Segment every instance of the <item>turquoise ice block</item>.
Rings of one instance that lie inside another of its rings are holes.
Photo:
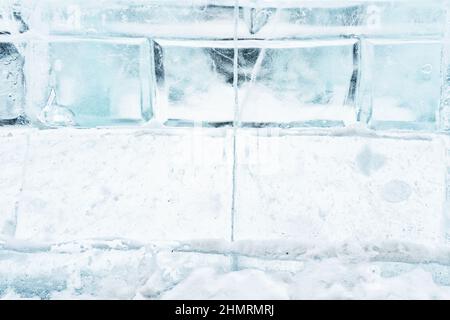
[[[36,81],[43,81],[47,84],[42,88],[37,96],[41,95],[37,102],[33,101],[41,109],[38,113],[38,118],[49,126],[72,125],[84,127],[89,127],[144,123],[151,118],[153,101],[152,88],[152,74],[151,43],[145,39],[97,39],[65,37],[60,37],[44,42],[35,42],[33,48],[34,59],[40,59],[43,68],[31,71],[31,78]]]

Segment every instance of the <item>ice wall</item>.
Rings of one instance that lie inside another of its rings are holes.
[[[347,0],[294,1],[226,0],[161,1],[157,0],[41,0],[7,0],[0,3],[0,165],[0,251],[26,251],[9,257],[0,274],[18,259],[33,261],[58,256],[60,244],[94,248],[112,248],[119,241],[118,255],[130,256],[152,244],[164,242],[170,250],[222,255],[217,263],[227,269],[230,256],[235,256],[233,267],[253,265],[248,259],[283,259],[284,247],[289,259],[299,260],[303,254],[290,255],[302,248],[325,248],[338,244],[371,244],[380,249],[382,259],[413,263],[433,261],[448,265],[445,254],[434,256],[410,255],[410,245],[416,245],[424,250],[448,244],[450,205],[449,9],[448,0]],[[90,265],[83,271],[106,274],[108,267]],[[395,256],[386,242],[404,245]],[[206,265],[196,256],[188,269]],[[136,246],[130,251],[120,241],[130,241]],[[239,245],[230,249],[225,243],[233,241]],[[49,276],[41,269],[38,280]],[[71,279],[70,272],[63,273],[64,281]],[[148,253],[137,253],[146,262]],[[19,271],[9,282],[22,276]]]
[[[2,119],[9,119],[23,114],[37,124],[90,127],[147,122],[153,120],[172,125],[200,122],[222,124],[236,121],[251,125],[255,124],[323,127],[348,126],[356,122],[377,129],[448,130],[447,82],[448,64],[448,2],[444,0],[414,1],[267,1],[127,1],[113,0],[96,3],[78,0],[52,1],[3,1],[1,41],[4,71],[2,101]]]

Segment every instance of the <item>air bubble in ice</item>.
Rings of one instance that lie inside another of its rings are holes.
[[[432,73],[433,67],[431,64],[425,64],[422,68],[421,70],[423,74],[428,75]]]
[[[409,184],[403,181],[399,180],[392,180],[385,184],[382,191],[382,195],[384,200],[391,203],[397,203],[402,202],[408,200],[412,193],[412,190]]]
[[[369,146],[367,146],[357,155],[356,162],[360,171],[365,175],[370,176],[374,172],[375,172],[383,167],[385,163],[385,159],[383,155],[373,152]]]

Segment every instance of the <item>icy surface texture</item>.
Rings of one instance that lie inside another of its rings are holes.
[[[0,144],[0,164],[2,168],[0,174],[0,238],[13,236],[15,232],[17,208],[20,198],[20,192],[22,187],[22,183],[24,175],[25,161],[27,150],[27,133],[16,130],[13,133],[0,131],[0,138],[2,142]]]
[[[234,118],[233,62],[234,52],[232,41],[215,42],[195,41],[170,41],[158,40],[155,44],[155,64],[158,87],[158,103],[157,110],[161,113],[157,116],[163,121],[170,121],[174,122],[178,120],[191,121],[204,121],[214,123],[232,122]]]
[[[448,240],[450,236],[450,140],[442,131],[450,130],[450,35],[447,0],[341,0],[296,1],[284,0],[131,0],[12,0],[0,2],[0,281],[0,297],[51,298],[95,297],[116,298],[173,298],[190,296],[208,298],[297,298],[332,297],[337,298],[448,297],[450,281]],[[41,130],[8,126],[25,117],[38,127],[89,127],[131,125],[135,128]],[[410,283],[429,289],[416,292]],[[203,124],[234,127],[200,128]],[[199,285],[200,279],[207,279],[208,285]]]
[[[28,31],[28,26],[25,22],[23,16],[22,7],[20,6],[21,2],[16,2],[5,0],[0,3],[0,34],[19,34]]]
[[[235,242],[229,242],[231,231],[232,167],[233,157],[232,129],[164,129],[40,130],[32,129],[20,130],[9,127],[1,129],[0,158],[1,223],[0,244],[0,296],[4,298],[171,298],[179,297],[232,298],[305,298],[320,297],[339,298],[448,297],[450,255],[445,237],[449,211],[443,211],[445,200],[445,177],[450,164],[449,141],[440,135],[346,136],[344,131],[311,136],[274,128],[259,131],[252,129],[239,130],[237,141],[236,197],[234,230]],[[421,284],[426,290],[410,293],[410,282]],[[198,282],[200,277],[208,279],[208,286]],[[230,256],[237,256],[236,262],[231,264]]]
[[[284,238],[327,243],[355,239],[371,241],[376,239],[408,241],[412,239],[421,243],[438,243],[444,240],[445,166],[442,140],[403,140],[375,138],[339,137],[319,137],[288,135],[265,137],[249,132],[238,135],[238,147],[237,202],[236,239],[265,239]],[[252,156],[248,158],[249,149]]]
[[[11,38],[1,34],[0,31],[0,123],[6,120],[12,120],[16,119],[23,114],[24,100],[25,91],[24,90],[24,58],[22,54],[24,48],[23,44],[13,42]]]
[[[244,37],[253,37],[257,38],[295,36],[339,36],[343,34],[363,34],[377,35],[396,34],[409,35],[413,34],[428,35],[444,34],[443,24],[446,18],[443,8],[445,0],[329,0],[308,1],[284,0],[239,0],[239,36]],[[33,8],[38,14],[31,20],[32,27],[53,33],[92,34],[122,34],[160,36],[225,38],[234,33],[234,10],[235,0],[193,0],[189,1],[169,0],[103,0],[97,3],[87,0],[21,0],[25,8]]]
[[[240,0],[240,22],[239,34],[244,37],[265,38],[301,37],[311,37],[353,35],[387,36],[400,34],[404,36],[415,35],[440,35],[444,34],[445,12],[444,7],[445,1],[437,0],[426,1],[420,0],[405,1],[401,0],[351,0],[347,1],[329,0],[309,1],[281,0]]]
[[[4,131],[3,140],[2,166],[9,169],[3,172],[0,186],[4,189],[2,221],[3,235],[23,240],[55,243],[96,238],[123,238],[145,242],[156,240],[180,240],[209,238],[229,240],[231,235],[231,213],[233,194],[235,198],[234,236],[236,240],[251,240],[284,239],[327,244],[354,239],[365,243],[387,240],[417,243],[423,245],[445,243],[449,225],[448,196],[449,140],[445,136],[429,135],[413,137],[409,135],[375,136],[343,136],[339,132],[313,136],[275,128],[262,130],[248,129],[238,132],[236,143],[236,169],[233,176],[233,129],[190,129],[156,130],[76,130],[42,131],[30,129],[25,137],[21,131]]]
[[[233,34],[234,28],[234,0],[219,1],[215,0],[191,0],[187,1],[171,0],[103,0],[95,3],[89,0],[45,0],[41,1],[23,0],[25,6],[33,7],[39,14],[32,21],[32,26],[38,30],[52,34],[129,35],[134,36],[138,35],[152,37],[178,37],[211,38],[215,39],[226,38]]]
[[[0,4],[0,125],[5,124],[14,124],[22,122],[24,113],[25,95],[25,78],[24,71],[26,43],[17,36],[27,31],[28,27],[23,20],[19,8],[8,1],[3,1]]]
[[[375,129],[411,129],[434,130],[438,128],[446,129],[449,109],[444,107],[446,101],[441,101],[441,91],[447,91],[448,85],[441,76],[448,65],[448,52],[442,50],[448,36],[447,2],[443,1],[313,1],[306,2],[286,1],[242,1],[240,3],[238,33],[239,39],[257,39],[255,47],[261,47],[260,61],[256,61],[257,52],[251,64],[254,79],[248,85],[255,94],[242,94],[242,88],[239,97],[242,121],[247,122],[246,112],[256,119],[267,110],[271,110],[271,119],[277,123],[286,121],[283,117],[300,126],[313,126],[353,124],[351,105],[358,114],[357,120]],[[270,59],[271,43],[275,40],[281,40],[285,47],[294,46],[297,39],[304,47],[310,42],[323,42],[321,51],[306,50],[292,57],[285,53],[285,64],[279,64],[280,59]],[[353,59],[344,60],[345,55],[336,54],[336,43],[350,41],[346,38],[355,39]],[[267,65],[271,65],[284,80],[276,81],[276,90],[261,90],[261,83],[272,81],[275,72],[267,72]],[[303,89],[317,99],[311,99],[301,93]],[[249,66],[243,63],[242,70]]]
[[[56,36],[64,37],[58,44],[51,40],[41,44],[37,53],[33,48],[25,59],[34,62],[28,69],[26,114],[53,126],[64,125],[96,126],[117,124],[146,123],[152,116],[159,124],[182,126],[196,123],[259,125],[311,127],[364,125],[373,129],[446,130],[450,129],[448,87],[449,50],[448,1],[444,0],[378,0],[321,0],[317,1],[221,0],[170,1],[154,0],[106,0],[96,3],[86,0],[23,0],[9,6],[6,15],[17,33],[28,31],[30,38],[51,39]],[[77,99],[71,98],[70,82],[80,88]],[[39,105],[44,111],[40,117],[33,113]],[[66,67],[69,60],[74,67]],[[88,70],[81,65],[91,65]]]
[[[357,81],[354,70],[358,68],[358,57],[359,44],[354,40],[342,40],[332,41],[251,41],[242,43],[243,48],[239,48],[239,114],[238,119],[245,123],[253,122],[272,123],[291,123],[302,126],[339,126],[355,123],[357,114],[355,96]]]
[[[371,110],[369,121],[373,128],[413,128],[435,129],[439,116],[439,111],[442,83],[441,61],[443,47],[442,42],[434,40],[414,40],[410,41],[388,40],[367,40],[363,48],[363,56],[365,65],[362,84],[364,93],[371,97],[361,97],[367,105],[362,106]]]
[[[34,107],[35,116],[49,126],[70,125],[88,126],[105,125],[117,123],[138,123],[150,120],[152,98],[150,85],[152,72],[150,56],[151,52],[149,42],[145,39],[95,39],[55,38],[47,42],[36,41],[31,44],[34,57],[48,57],[48,59],[38,60],[30,72],[29,98]]]
[[[170,240],[200,238],[229,239],[229,218],[231,195],[231,138],[223,134],[199,134],[195,132],[187,133],[182,131],[168,134],[157,132],[84,130],[60,131],[67,138],[62,140],[50,130],[33,132],[30,142],[26,176],[17,210],[18,220],[15,236],[19,239],[56,243],[73,240],[97,238],[123,238],[148,242],[152,240]]]
[[[443,47],[443,53],[442,62],[443,60],[442,69],[442,74],[444,79],[444,83],[442,89],[442,96],[440,112],[440,121],[441,121],[440,125],[443,130],[450,131],[450,30],[449,28],[447,33]]]

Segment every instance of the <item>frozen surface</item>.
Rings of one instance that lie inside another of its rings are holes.
[[[450,163],[448,139],[435,135],[384,137],[352,137],[328,131],[328,135],[311,136],[273,129],[239,131],[235,234],[236,240],[249,239],[230,243],[231,171],[232,130],[207,129],[143,130],[130,129],[112,130],[22,130],[2,128],[1,142],[2,178],[2,231],[0,239],[0,296],[5,299],[36,298],[176,299],[181,298],[265,299],[342,298],[350,299],[381,298],[445,299],[449,297],[448,247],[445,240],[445,173]],[[238,257],[234,264],[231,256]]]
[[[372,106],[368,106],[372,111],[370,122],[374,128],[405,128],[434,129],[439,116],[438,112],[441,96],[441,56],[443,48],[442,42],[434,40],[409,41],[389,40],[368,40],[363,50],[367,68],[362,70],[368,74],[363,75],[363,86],[365,86],[365,94],[370,93]]]
[[[349,299],[382,298],[444,299],[449,297],[449,251],[445,235],[448,225],[448,184],[445,180],[450,164],[448,136],[402,134],[380,135],[369,132],[334,131],[327,129],[312,136],[308,132],[276,129],[254,130],[238,130],[237,141],[236,201],[234,226],[236,242],[231,243],[232,155],[232,130],[190,128],[165,130],[159,129],[43,130],[3,127],[1,131],[0,157],[3,169],[1,175],[2,232],[0,236],[0,297],[5,298],[92,298],[153,299],[198,298],[253,299],[292,298],[345,298]],[[412,286],[424,288],[419,292],[411,290]]]
[[[25,111],[24,105],[25,101],[25,73],[24,68],[26,43],[14,36],[27,31],[27,26],[22,19],[20,13],[14,10],[4,0],[0,5],[0,125],[5,124],[13,124],[18,122],[22,122]]]
[[[168,133],[125,130],[88,131],[64,130],[55,135],[55,131],[35,131],[31,132],[27,169],[22,194],[22,200],[18,208],[18,223],[15,236],[19,239],[57,243],[65,241],[98,238],[124,238],[146,242],[153,240],[168,240],[210,238],[229,239],[229,216],[231,196],[231,161],[228,160],[231,140],[224,132],[211,136],[194,132],[187,134],[183,131]],[[201,145],[206,149],[199,149]]]
[[[438,243],[444,240],[445,204],[445,154],[443,141],[432,139],[406,139],[376,138],[284,135],[272,130],[270,137],[256,135],[254,131],[239,133],[237,142],[238,158],[236,201],[236,239],[299,239],[305,241],[330,243],[352,239],[360,241],[385,240],[413,240],[422,243]]]
[[[144,39],[82,39],[70,37],[61,37],[48,41],[37,41],[33,43],[33,56],[36,63],[31,69],[30,78],[33,83],[30,87],[28,94],[37,116],[41,121],[50,126],[74,125],[83,126],[93,126],[143,122],[149,120],[152,113],[151,108],[152,102],[151,85],[153,85],[149,42]],[[43,56],[49,57],[42,60],[38,58]]]
[[[295,1],[291,0],[130,0],[25,0],[0,2],[0,298],[122,298],[126,299],[231,298],[277,299],[282,298],[450,298],[450,139],[445,131],[450,129],[450,49],[447,0],[342,0]],[[73,126],[92,129],[57,128]]]
[[[32,28],[53,34],[128,35],[136,36],[169,37],[207,38],[216,39],[226,38],[233,34],[234,28],[234,0],[217,1],[205,0],[182,1],[176,0],[104,0],[94,3],[88,0],[46,0],[42,1],[24,0],[24,6],[39,13],[30,18]]]
[[[262,38],[269,37],[338,35],[343,34],[408,34],[427,35],[444,33],[443,23],[445,19],[445,0],[418,0],[406,1],[386,0],[336,1],[324,0],[299,2],[295,0],[239,0],[239,33],[240,37],[255,37]],[[233,33],[234,0],[196,0],[190,1],[168,0],[102,0],[100,4],[85,0],[45,0],[41,1],[23,0],[25,10],[34,10],[39,13],[31,21],[31,27],[52,33],[105,34],[132,34],[161,36],[225,38]]]
[[[420,0],[405,1],[387,0],[338,1],[328,0],[310,1],[280,0],[239,0],[240,10],[239,33],[240,37],[269,38],[338,36],[345,34],[354,35],[387,36],[400,34],[404,36],[415,35],[443,35],[445,31],[444,25],[446,17],[445,1],[441,0],[424,1]]]
[[[2,143],[0,143],[0,167],[1,165],[0,175],[0,238],[14,235],[16,224],[16,214],[17,206],[19,202],[24,174],[25,162],[27,151],[27,133],[21,130],[13,130],[10,132],[0,130],[0,137]]]
[[[239,68],[239,119],[244,122],[269,123],[292,123],[305,126],[342,126],[356,122],[356,99],[355,95],[357,83],[356,74],[359,62],[359,44],[354,40],[331,40],[329,41],[267,41],[263,42],[251,41],[240,43],[238,62]]]
[[[232,192],[232,130],[196,129],[177,129],[169,134],[156,130],[92,130],[82,131],[67,129],[58,131],[31,130],[20,204],[17,208],[18,222],[15,236],[20,239],[54,242],[95,238],[122,237],[139,241],[205,238],[228,239]],[[429,135],[413,138],[328,136],[292,135],[287,130],[242,130],[237,136],[236,206],[235,239],[286,239],[307,240],[328,243],[356,238],[362,241],[413,239],[422,244],[443,243],[446,231],[446,178],[448,167],[446,137]],[[18,172],[24,166],[8,157],[8,165]],[[24,139],[20,148],[26,148]]]
[[[6,120],[13,120],[19,117],[23,112],[24,94],[24,74],[23,70],[24,62],[24,58],[21,52],[20,44],[12,42],[10,38],[2,34],[0,29],[0,122]]]
[[[99,3],[85,0],[43,1],[23,0],[14,5],[5,6],[2,20],[10,34],[23,34],[32,47],[17,60],[14,49],[8,56],[16,61],[14,69],[25,63],[26,97],[25,107],[21,81],[6,90],[14,99],[2,97],[5,112],[17,117],[17,106],[35,125],[96,127],[123,124],[143,125],[152,120],[168,126],[190,126],[193,122],[212,124],[216,126],[234,123],[255,126],[261,125],[307,127],[351,126],[356,123],[376,129],[440,131],[449,129],[448,69],[450,52],[447,10],[448,2],[444,0],[382,1],[360,0],[336,1],[265,1],[203,0],[187,1],[104,0]],[[18,80],[24,75],[13,73]]]
[[[155,115],[163,121],[180,121],[231,122],[234,118],[234,95],[233,82],[234,72],[233,68],[234,56],[233,41],[180,41],[156,40],[155,47],[155,64],[158,87],[157,103],[155,109],[160,113]]]

